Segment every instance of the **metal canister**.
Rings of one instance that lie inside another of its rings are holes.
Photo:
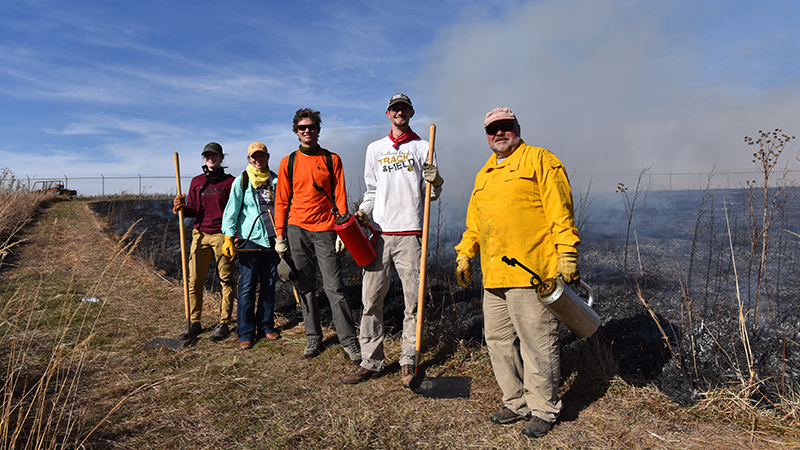
[[[579,297],[564,281],[561,277],[545,279],[538,285],[537,290],[542,304],[575,334],[580,337],[589,337],[598,329],[600,322],[599,316],[591,307],[594,301],[593,291],[582,279],[579,284],[588,294],[588,303]]]

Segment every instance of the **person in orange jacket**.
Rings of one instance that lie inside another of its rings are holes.
[[[526,271],[511,267],[502,261],[503,256],[517,259],[544,279],[560,275],[569,283],[579,280],[577,247],[580,241],[574,219],[572,194],[566,170],[560,160],[548,150],[527,145],[521,138],[521,129],[516,117],[508,108],[495,108],[487,113],[484,124],[489,146],[494,153],[477,175],[467,210],[466,229],[457,247],[457,281],[466,289],[471,277],[470,260],[479,253],[483,278],[483,303],[485,338],[496,379],[503,393],[503,408],[490,416],[491,421],[498,424],[508,424],[529,419],[522,431],[528,437],[539,437],[547,434],[561,411],[562,403],[558,395],[560,376],[560,347],[557,328],[558,320],[542,305]]]
[[[303,353],[304,358],[312,358],[318,355],[322,348],[322,335],[318,301],[315,294],[317,264],[321,271],[325,292],[331,306],[333,322],[339,341],[354,364],[361,364],[361,356],[352,313],[345,294],[337,253],[344,251],[344,246],[334,230],[335,219],[329,197],[334,201],[337,209],[343,214],[347,214],[347,200],[342,162],[338,155],[320,147],[318,140],[321,127],[320,112],[304,108],[297,111],[293,120],[293,130],[301,143],[299,149],[282,159],[279,167],[275,206],[276,250],[282,257],[288,249],[297,270],[302,312],[306,333],[307,345]]]

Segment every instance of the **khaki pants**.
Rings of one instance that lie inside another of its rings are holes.
[[[560,346],[557,329],[558,321],[540,302],[535,288],[511,288],[507,289],[485,289],[483,304],[486,341],[495,377],[503,393],[504,406],[521,415],[531,414],[553,423],[562,409],[562,403],[558,395],[558,388],[560,380]]]
[[[222,289],[222,299],[219,319],[220,323],[230,324],[234,300],[233,275],[232,265],[223,254],[222,248],[224,240],[224,233],[208,234],[193,228],[192,235],[192,242],[188,265],[189,279],[189,302],[191,322],[201,323],[203,304],[203,295],[204,283],[209,265],[216,261]]]
[[[378,239],[376,246],[377,255],[374,261],[364,268],[362,291],[363,310],[360,328],[360,339],[362,359],[361,366],[371,371],[382,371],[385,367],[384,343],[385,337],[383,313],[385,298],[389,289],[392,268],[396,269],[402,284],[404,303],[404,313],[402,339],[402,351],[399,361],[400,365],[415,365],[416,317],[419,290],[421,248],[421,235],[381,235]]]

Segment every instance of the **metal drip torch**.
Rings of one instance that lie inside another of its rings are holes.
[[[594,295],[592,290],[586,283],[581,280],[577,283],[588,293],[588,301],[584,302],[564,281],[560,276],[542,280],[537,274],[515,259],[503,256],[502,261],[511,266],[518,266],[531,274],[530,284],[537,289],[540,301],[549,311],[579,337],[589,337],[598,329],[600,322],[599,316],[591,307],[594,302]]]

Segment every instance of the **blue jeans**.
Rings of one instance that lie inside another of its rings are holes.
[[[263,250],[258,252],[243,252],[238,254],[240,270],[240,277],[239,296],[237,310],[237,333],[240,341],[251,341],[258,337],[262,337],[273,331],[274,323],[275,287],[278,276],[277,269],[279,257],[275,251],[267,249],[249,241],[245,244],[244,249],[252,249]],[[261,284],[257,302],[256,297],[257,285]]]

